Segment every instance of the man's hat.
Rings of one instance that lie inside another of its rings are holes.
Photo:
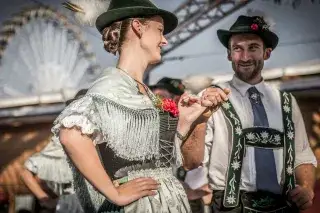
[[[151,85],[150,88],[152,90],[158,88],[162,88],[167,90],[171,93],[175,95],[182,95],[184,92],[185,87],[182,83],[182,80],[178,79],[168,78],[169,77],[165,77],[161,79],[154,85]]]
[[[164,34],[168,33],[175,29],[178,23],[178,19],[173,13],[157,8],[151,1],[147,0],[111,0],[108,10],[99,16],[96,21],[96,26],[98,30],[102,33],[103,29],[109,26],[114,22],[126,19],[127,18],[142,17],[158,15],[162,17],[164,22]]]
[[[269,26],[264,20],[262,17],[256,16],[251,17],[241,15],[243,16],[239,16],[235,23],[231,26],[229,31],[227,30],[218,30],[217,33],[219,39],[222,44],[227,48],[228,48],[229,43],[229,39],[230,39],[232,35],[246,33],[255,34],[259,35],[264,42],[267,48],[271,48],[274,50],[276,47],[278,43],[278,36],[274,33],[269,30]]]

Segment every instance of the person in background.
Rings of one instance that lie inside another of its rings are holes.
[[[161,79],[154,85],[149,86],[149,87],[155,95],[159,95],[160,97],[173,99],[177,104],[181,96],[184,92],[185,87],[182,82],[182,80],[173,78],[165,77]]]
[[[198,94],[205,89],[211,86],[212,86],[213,82],[214,79],[208,76],[202,75],[189,75],[182,80],[182,84],[185,86],[185,92],[186,92],[197,95]]]
[[[78,213],[82,212],[81,208],[76,197],[73,193],[72,184],[72,174],[68,164],[66,155],[60,143],[52,138],[51,140],[41,152],[35,154],[25,161],[24,168],[20,175],[22,180],[34,195],[38,201],[40,206],[38,212],[48,213],[52,212],[63,213],[67,213],[71,212]],[[83,89],[76,94],[75,98],[67,101],[66,104],[67,106],[73,101],[83,96],[87,91],[87,89]]]

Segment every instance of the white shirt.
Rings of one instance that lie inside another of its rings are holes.
[[[220,109],[212,115],[208,121],[205,140],[205,150],[204,163],[207,167],[210,187],[215,190],[224,190],[225,186],[227,169],[232,146],[231,144],[232,140],[230,125],[226,123],[226,121],[221,109]],[[247,90],[253,86],[242,81],[234,76],[230,82],[220,85],[223,88],[231,88],[231,93],[229,99],[233,105],[241,121],[243,128],[253,127],[254,118],[253,117],[252,107],[249,99]],[[295,127],[295,151],[296,155],[295,164],[295,168],[302,164],[312,164],[317,167],[317,161],[309,145],[304,123],[300,110],[294,97],[292,103],[292,117]],[[263,81],[255,85],[260,94],[268,119],[269,127],[283,132],[283,127],[280,92]],[[247,147],[245,153],[242,170],[240,190],[256,191],[256,174],[254,154],[254,147]],[[282,177],[283,163],[283,148],[279,149],[274,149],[274,152],[278,181],[281,185],[283,181]]]

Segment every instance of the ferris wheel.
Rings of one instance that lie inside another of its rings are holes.
[[[34,95],[53,92],[58,92],[64,89],[78,89],[86,87],[97,75],[100,71],[100,67],[95,63],[95,55],[89,51],[88,44],[82,37],[80,28],[70,23],[66,17],[48,7],[41,7],[25,10],[11,18],[9,21],[5,22],[0,33],[0,97],[14,97]]]

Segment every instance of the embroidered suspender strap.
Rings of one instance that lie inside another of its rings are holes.
[[[232,147],[229,165],[228,165],[226,186],[224,196],[223,205],[227,208],[236,207],[239,203],[240,185],[239,181],[241,180],[241,176],[242,162],[244,155],[245,148],[244,137],[242,137],[242,125],[240,119],[237,114],[233,106],[230,101],[228,101],[222,104],[222,109],[226,118],[230,124],[232,128]]]
[[[281,92],[281,96],[282,114],[283,119],[284,141],[284,179],[283,188],[282,192],[285,197],[289,192],[291,190],[295,187],[294,165],[295,159],[295,149],[294,138],[295,134],[294,129],[294,124],[292,120],[292,95],[285,92]]]
[[[249,128],[243,129],[243,136],[245,139],[245,144],[246,146],[250,146],[262,148],[270,148],[275,149],[284,147],[284,136],[283,132],[281,132],[275,129],[264,127],[252,127],[254,128]]]

